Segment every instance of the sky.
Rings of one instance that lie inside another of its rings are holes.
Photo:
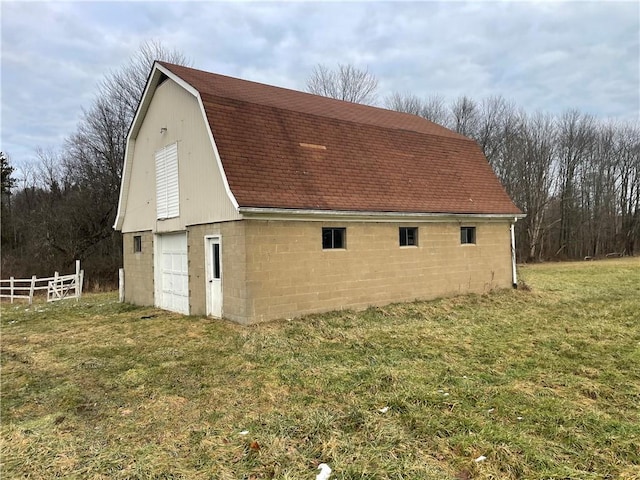
[[[379,79],[378,102],[382,107],[385,97],[394,92],[414,94],[422,98],[440,94],[448,102],[464,94],[476,100],[499,94],[529,112],[542,111],[557,115],[570,108],[602,118],[634,123],[640,121],[640,1],[609,2],[603,1],[461,1],[239,2],[179,1],[59,2],[0,1],[1,33],[1,86],[0,147],[16,166],[34,161],[37,149],[57,151],[76,130],[84,109],[90,108],[104,75],[122,68],[145,41],[160,41],[165,48],[180,50],[195,68],[302,91],[314,65],[350,64],[369,71]]]

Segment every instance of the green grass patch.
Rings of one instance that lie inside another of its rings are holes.
[[[513,290],[372,308],[359,312],[337,312],[248,327],[205,318],[189,317],[117,303],[115,294],[87,295],[79,302],[2,305],[2,478],[189,479],[314,479],[318,463],[328,463],[333,470],[332,479],[567,479],[640,478],[640,259],[621,260],[524,266],[519,272],[530,290]]]

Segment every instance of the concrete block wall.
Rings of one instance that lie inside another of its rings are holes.
[[[244,235],[244,223],[237,221],[191,226],[187,227],[188,237],[188,258],[190,301],[190,313],[194,315],[206,315],[206,291],[207,287],[206,272],[205,237],[211,235],[221,235],[221,249],[223,301],[223,316],[236,322],[244,324],[248,322],[246,311],[245,264]]]
[[[154,278],[153,273],[154,251],[154,237],[151,231],[143,231],[123,234],[123,265],[125,273],[125,301],[131,303],[139,305],[154,305]],[[134,236],[141,236],[141,252],[134,253]]]
[[[246,268],[246,250],[245,221],[233,221],[221,223],[222,239],[222,263],[223,317],[244,324],[252,323],[247,308],[250,292],[247,285]]]
[[[370,306],[470,292],[485,292],[495,288],[503,288],[511,285],[510,235],[508,222],[419,223],[293,222],[245,220],[247,315],[254,322],[337,309],[360,309]],[[322,227],[346,227],[346,248],[338,250],[322,250]],[[399,247],[399,226],[419,227],[418,246]],[[476,227],[476,244],[460,245],[460,229],[462,225]]]
[[[210,235],[220,235],[220,224],[205,224],[203,225],[191,226],[187,228],[188,268],[189,276],[189,310],[191,315],[206,315],[206,275],[205,252],[205,236]]]
[[[222,254],[223,317],[244,324],[338,309],[361,309],[370,306],[471,292],[481,293],[496,288],[505,288],[511,285],[510,223],[505,221],[480,222],[412,223],[326,222],[245,220],[188,226],[190,314],[206,315],[206,281],[205,236],[221,235]],[[125,301],[140,305],[154,305],[154,237],[151,231],[124,233]],[[346,227],[346,249],[322,250],[322,227]],[[399,247],[398,230],[401,226],[418,228],[418,246]],[[460,227],[464,226],[476,226],[476,244],[460,245]],[[133,253],[133,238],[136,234],[142,236],[142,253]]]

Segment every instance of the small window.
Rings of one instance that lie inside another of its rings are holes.
[[[142,251],[142,237],[138,235],[137,235],[133,237],[133,249],[134,253],[141,253]]]
[[[461,227],[461,244],[475,244],[476,242],[476,227]]]
[[[213,267],[213,278],[215,279],[219,279],[221,278],[220,271],[220,244],[218,243],[214,243],[213,246],[213,253],[214,259],[213,257],[214,262]]]
[[[342,249],[346,248],[346,228],[322,228],[322,249]]]
[[[399,227],[399,242],[400,246],[418,246],[418,227]]]

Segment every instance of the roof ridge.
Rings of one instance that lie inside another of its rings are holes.
[[[475,142],[474,140],[426,118],[413,114],[372,105],[362,104],[333,98],[293,89],[235,77],[162,61],[156,62],[167,68],[201,93],[205,93],[223,98],[232,98],[237,101],[268,106],[282,110],[309,114],[324,118],[338,119],[360,124],[377,125],[382,128],[391,128],[399,130],[417,132],[439,137],[446,137]],[[322,102],[328,105],[332,104],[341,109],[359,110],[363,113],[374,111],[386,116],[392,115],[413,122],[420,122],[438,131],[429,132],[399,125],[381,125],[377,122],[368,121],[364,119],[349,119],[333,116],[329,113],[310,112],[303,108],[296,108],[274,105],[262,97],[250,100],[236,96],[222,95],[216,95],[209,92],[203,92],[203,89],[184,78],[174,69],[191,71],[201,75],[233,82],[241,82],[248,86],[256,86],[267,89],[273,89],[287,94],[306,98],[314,102]]]

